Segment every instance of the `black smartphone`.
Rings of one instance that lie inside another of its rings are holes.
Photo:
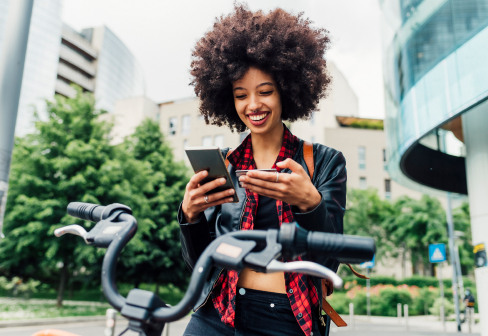
[[[200,172],[204,170],[208,171],[207,177],[202,180],[200,184],[202,185],[218,178],[226,178],[226,183],[208,192],[207,194],[211,194],[229,189],[234,188],[233,203],[239,202],[236,190],[225,165],[224,159],[220,150],[219,147],[213,146],[206,146],[202,147],[189,147],[185,149],[187,155],[194,171],[196,173]]]

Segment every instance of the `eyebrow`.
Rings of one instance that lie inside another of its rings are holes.
[[[262,86],[269,85],[274,86],[274,84],[270,82],[264,82],[255,87],[258,88]],[[241,87],[237,87],[233,89],[233,91],[240,90],[245,90],[245,88]]]

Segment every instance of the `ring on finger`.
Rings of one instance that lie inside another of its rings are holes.
[[[277,183],[279,180],[279,174],[280,173],[276,172],[276,179],[275,183]]]
[[[208,197],[208,195],[206,195],[205,194],[204,199],[207,204],[210,203]]]

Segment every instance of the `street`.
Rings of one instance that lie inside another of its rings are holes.
[[[447,322],[446,327],[447,333],[443,332],[441,323],[431,316],[423,317],[425,316],[411,317],[410,320],[409,332],[405,330],[405,326],[395,318],[387,317],[371,317],[369,322],[365,316],[356,316],[356,322],[354,328],[348,327],[340,328],[332,327],[331,334],[336,334],[342,336],[385,336],[395,334],[395,336],[437,336],[449,334],[455,334],[456,327],[454,322]],[[38,331],[48,329],[58,329],[74,333],[81,336],[103,336],[105,325],[103,321],[96,322],[82,323],[62,324],[38,327],[37,326],[4,328],[0,329],[0,336],[29,336]],[[169,335],[164,331],[162,336],[182,336],[190,317],[188,316],[181,320],[170,324],[169,329]],[[116,328],[115,335],[119,335],[125,329],[127,325],[126,321],[119,318]],[[467,326],[463,325],[463,335],[468,335],[479,336],[479,333],[467,333]],[[137,336],[137,334],[132,332],[126,332],[124,336]],[[478,332],[479,324],[474,326],[473,330]]]

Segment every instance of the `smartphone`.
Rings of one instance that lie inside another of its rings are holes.
[[[278,171],[275,169],[255,169],[253,170],[236,170],[236,174],[238,179],[239,179],[239,177],[247,174],[247,172],[252,171],[257,171],[272,172],[274,173]],[[239,182],[239,186],[242,187],[240,180]]]
[[[208,192],[207,194],[211,194],[229,189],[234,189],[233,203],[239,202],[236,190],[225,165],[224,159],[218,146],[205,146],[203,147],[189,147],[185,149],[187,155],[194,171],[196,173],[200,172],[204,170],[208,171],[208,175],[199,183],[202,185],[218,178],[226,178],[226,183]]]

